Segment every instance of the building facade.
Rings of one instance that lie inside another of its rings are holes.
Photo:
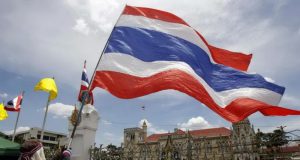
[[[147,136],[147,125],[144,121],[142,128],[137,127],[124,129],[123,155],[122,159],[127,160],[201,160],[199,159],[208,160],[258,160],[259,156],[255,141],[255,132],[248,119],[245,120],[232,125],[232,129],[228,129],[224,127],[197,130],[185,131],[178,129],[174,129],[174,132],[170,133],[154,134]]]
[[[66,144],[67,135],[65,134],[52,131],[49,131],[45,130],[42,142],[44,147],[47,148],[54,148],[60,146],[62,146]],[[32,138],[40,139],[41,133],[42,130],[40,128],[34,127],[28,130],[16,133],[16,139],[18,139],[24,141],[25,141]]]

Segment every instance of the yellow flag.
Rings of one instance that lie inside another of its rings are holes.
[[[0,105],[0,120],[4,120],[9,117],[8,116],[8,115],[5,109],[4,110],[4,106],[2,102]]]
[[[34,89],[34,91],[36,91],[41,90],[49,93],[50,95],[49,101],[50,99],[50,101],[55,99],[57,97],[58,91],[56,85],[56,84],[53,78],[43,78],[45,79],[41,79],[36,85]]]

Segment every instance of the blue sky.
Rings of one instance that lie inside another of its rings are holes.
[[[0,90],[0,100],[9,100],[25,89],[25,96],[19,124],[19,130],[23,130],[29,127],[41,127],[44,114],[43,109],[46,103],[47,94],[42,92],[34,92],[33,87],[41,78],[54,76],[59,90],[59,97],[51,103],[46,125],[46,129],[67,133],[67,118],[76,102],[84,59],[87,59],[87,70],[90,78],[108,36],[121,11],[125,4],[155,8],[171,12],[182,18],[201,33],[211,44],[231,50],[253,53],[253,58],[249,70],[263,75],[278,84],[286,87],[286,92],[280,105],[295,109],[300,109],[300,87],[299,82],[300,74],[300,44],[300,25],[299,12],[300,2],[290,0],[284,1],[280,0],[226,1],[215,0],[199,1],[163,1],[155,0],[151,1],[89,0],[85,1],[77,0],[47,0],[42,2],[37,0],[20,1],[19,0],[0,1],[0,73],[1,77]],[[196,129],[221,126],[230,127],[230,123],[226,121],[194,99],[176,91],[163,91],[139,98],[127,100],[119,99],[100,89],[95,89],[95,106],[101,117],[95,142],[106,144],[112,143],[118,145],[122,140],[123,128],[138,126],[141,120],[146,118],[149,123],[149,134],[154,133],[171,131],[176,127],[187,129]],[[265,117],[258,113],[250,116],[250,120],[256,128],[260,128],[265,131],[270,131],[281,125],[287,125],[287,130],[299,129],[300,123],[300,116],[278,117]],[[17,113],[9,113],[9,119],[0,122],[0,131],[8,132],[13,129]],[[146,110],[142,111],[141,106],[146,105]]]

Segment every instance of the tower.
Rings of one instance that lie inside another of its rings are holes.
[[[232,124],[233,129],[232,134],[232,147],[234,155],[233,156],[234,160],[242,160],[246,159],[251,160],[258,160],[259,158],[255,144],[255,132],[253,126],[252,127],[248,118],[245,119],[239,122],[235,123]]]
[[[147,137],[147,125],[145,119],[142,126],[143,132],[143,140],[146,141]]]

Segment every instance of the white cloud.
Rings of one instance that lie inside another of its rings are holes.
[[[182,123],[178,123],[178,127],[183,130],[194,130],[199,129],[210,128],[214,126],[212,125],[202,117],[200,116],[197,117],[193,117],[186,122]]]
[[[280,105],[288,107],[298,107],[300,106],[300,102],[299,98],[297,98],[293,96],[286,94],[285,95],[284,94],[280,103]]]
[[[71,115],[73,110],[74,110],[74,106],[72,105],[68,105],[61,103],[53,103],[55,104],[50,104],[48,110],[48,112],[54,114],[54,118],[66,118]],[[45,111],[45,108],[44,109]]]
[[[286,4],[287,6],[287,1],[283,0],[280,0],[275,3],[274,7],[273,7],[275,12],[279,12],[281,8],[285,6]]]
[[[25,131],[30,130],[30,127],[26,126],[20,126],[22,127],[18,127],[16,130],[16,133]],[[4,131],[4,133],[8,135],[12,135],[14,131],[15,130],[10,130],[8,131]]]
[[[90,33],[90,29],[88,25],[85,21],[85,20],[81,18],[76,20],[76,24],[73,28],[74,30],[81,33],[85,35],[88,35]]]
[[[0,93],[0,97],[2,100],[7,98],[8,96],[8,94],[6,93]]]
[[[111,139],[114,135],[113,134],[109,132],[105,132],[104,135],[109,138]]]
[[[275,83],[275,79],[274,81],[273,79],[268,77],[264,77],[265,80],[272,83]]]
[[[119,14],[119,12],[115,12],[120,10],[120,6],[121,6],[119,2],[115,0],[103,0],[99,1],[91,0],[84,1],[80,0],[67,0],[67,4],[71,7],[78,12],[79,15],[83,16],[89,20],[94,27],[96,27],[101,30],[106,32],[110,31],[115,21],[112,21],[112,17],[116,17],[117,19],[117,14]]]
[[[111,125],[113,123],[107,120],[103,120],[101,121],[105,124],[103,125]]]
[[[166,133],[167,131],[163,129],[161,129],[155,126],[146,119],[142,119],[141,121],[140,119],[139,126],[142,126],[144,121],[146,122],[147,126],[147,131],[150,133]]]

